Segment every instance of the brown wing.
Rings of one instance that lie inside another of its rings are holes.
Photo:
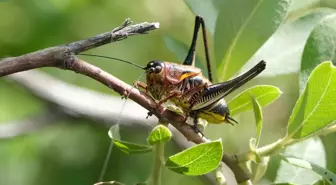
[[[173,63],[165,62],[164,61],[165,67],[165,74],[166,78],[169,82],[173,84],[177,84],[181,82],[184,79],[189,77],[198,75],[202,74],[201,71],[201,69],[191,66],[181,65]]]

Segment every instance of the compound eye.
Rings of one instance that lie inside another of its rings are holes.
[[[153,67],[154,63],[152,62],[151,62],[147,64],[146,68],[149,69],[152,67]]]
[[[147,70],[151,73],[153,73],[155,69],[156,68],[151,67]]]
[[[154,70],[155,73],[157,73],[161,72],[162,68],[161,66],[156,66]]]

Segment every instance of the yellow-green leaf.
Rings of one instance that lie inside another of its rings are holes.
[[[278,88],[274,86],[266,85],[259,85],[250,88],[242,92],[236,96],[229,102],[228,101],[228,106],[230,109],[230,114],[233,115],[243,112],[248,111],[253,109],[253,107],[251,101],[251,94],[255,98],[262,107],[266,106],[271,103],[278,98],[281,94],[282,93],[279,88]]]
[[[303,92],[299,98],[294,108],[291,116],[289,121],[288,130],[288,135],[293,138],[297,139],[309,136],[315,133],[325,127],[331,124],[336,118],[336,69],[331,62],[324,62],[315,68],[310,76],[306,86]]]

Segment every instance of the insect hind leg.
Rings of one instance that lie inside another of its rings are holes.
[[[211,83],[213,80],[211,69],[210,58],[208,43],[207,35],[205,25],[204,18],[199,15],[197,15],[195,19],[195,23],[193,35],[192,42],[189,49],[188,53],[183,63],[183,65],[190,65],[195,66],[196,47],[196,45],[198,37],[198,32],[201,25],[202,27],[203,41],[205,53],[206,60],[208,73],[208,77]]]

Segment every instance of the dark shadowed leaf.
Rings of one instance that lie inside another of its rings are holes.
[[[336,14],[333,14],[326,17],[314,28],[309,37],[306,43],[303,54],[301,63],[300,80],[300,87],[301,93],[304,88],[310,74],[316,66],[322,62],[327,61],[332,61],[335,65],[336,61]]]
[[[114,146],[121,150],[123,152],[127,154],[136,154],[147,153],[152,151],[152,147],[147,145],[142,145],[134,143],[123,141],[121,141],[119,130],[119,124],[115,124],[117,125],[112,126],[109,131],[108,134],[112,140]]]

